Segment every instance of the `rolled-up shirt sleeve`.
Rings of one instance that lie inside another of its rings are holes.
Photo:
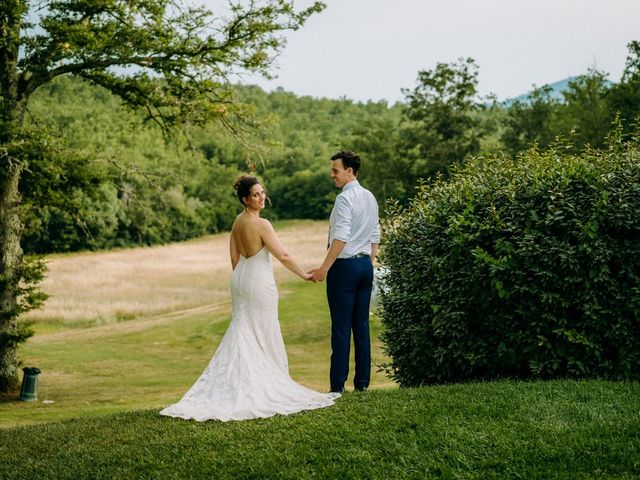
[[[332,236],[334,240],[339,240],[345,242],[349,242],[351,235],[351,207],[347,199],[342,195],[338,195],[334,204],[335,224]]]
[[[380,242],[380,228],[379,221],[376,221],[375,227],[371,235],[370,243],[375,244],[379,244]]]

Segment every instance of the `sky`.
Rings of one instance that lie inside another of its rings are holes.
[[[449,63],[471,56],[479,67],[478,88],[480,95],[494,94],[501,100],[517,96],[539,86],[584,73],[593,68],[609,73],[609,79],[614,82],[620,80],[627,54],[627,44],[632,40],[640,40],[640,0],[323,0],[327,7],[324,11],[311,17],[302,29],[287,34],[288,44],[275,62],[274,81],[251,76],[242,77],[241,83],[256,84],[269,91],[279,87],[300,95],[333,98],[344,97],[361,102],[385,100],[391,104],[403,100],[402,88],[414,89],[419,70],[433,70],[438,63]],[[295,8],[302,8],[310,4],[311,0],[294,0]],[[210,7],[219,0],[201,0]]]

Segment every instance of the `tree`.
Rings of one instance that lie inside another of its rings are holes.
[[[523,99],[517,99],[507,107],[505,126],[501,139],[506,149],[512,156],[535,145],[543,149],[548,147],[560,137],[571,137],[572,150],[577,153],[587,145],[596,148],[602,147],[611,128],[611,124],[614,118],[607,98],[611,87],[606,73],[591,68],[586,74],[575,77],[568,82],[568,88],[562,92],[562,100],[553,94],[553,89],[548,85],[536,88]]]
[[[404,164],[402,152],[399,147],[401,139],[398,127],[400,120],[398,112],[399,108],[381,110],[380,114],[363,119],[354,129],[350,143],[363,159],[364,163],[358,178],[375,194],[382,212],[386,207],[387,200],[391,198],[402,200],[408,199],[413,193],[414,185],[407,185],[404,178],[405,170],[397,167]]]
[[[628,54],[625,66],[621,80],[610,88],[607,97],[611,110],[620,114],[626,133],[636,132],[640,123],[640,41],[633,41],[628,44]]]
[[[37,148],[38,138],[24,126],[30,97],[39,87],[62,75],[72,75],[101,86],[119,96],[128,107],[145,111],[147,119],[158,123],[166,133],[174,126],[186,124],[197,125],[216,119],[232,129],[243,116],[242,106],[235,101],[227,79],[237,71],[251,71],[268,76],[272,60],[284,43],[281,32],[300,28],[309,16],[323,9],[321,2],[315,2],[307,9],[296,11],[292,2],[281,0],[247,1],[246,5],[231,3],[226,18],[218,17],[203,7],[189,7],[176,0],[54,0],[35,3],[24,0],[0,0],[0,392],[8,391],[17,385],[17,346],[25,337],[19,333],[17,318],[21,312],[36,305],[31,291],[24,292],[25,264],[20,244],[21,226],[19,211],[21,202],[20,179],[28,164],[28,150]]]
[[[450,166],[461,163],[469,156],[477,153],[480,145],[478,128],[479,120],[473,113],[482,107],[476,102],[478,68],[473,59],[469,58],[450,64],[438,63],[435,70],[426,70],[418,72],[418,86],[411,91],[403,89],[406,99],[406,107],[401,131],[403,155],[406,160],[404,177],[408,183],[407,191],[411,191],[418,178],[425,178],[439,172],[447,175]]]
[[[598,149],[604,145],[614,119],[609,107],[606,97],[610,87],[607,78],[607,74],[591,68],[587,74],[581,75],[570,81],[567,90],[563,92],[564,102],[559,108],[560,124],[570,128],[575,128],[575,136],[573,140],[579,148],[587,144]]]
[[[504,130],[502,134],[502,142],[509,153],[514,154],[529,148],[534,144],[544,148],[550,145],[555,138],[557,134],[554,128],[554,119],[559,108],[560,101],[552,96],[552,88],[548,85],[536,88],[523,99],[516,99],[507,109]]]

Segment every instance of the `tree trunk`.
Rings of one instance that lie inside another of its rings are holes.
[[[13,390],[17,387],[18,381],[17,369],[18,363],[15,338],[17,334],[17,289],[22,273],[22,250],[20,244],[21,225],[18,210],[20,199],[18,184],[21,172],[21,164],[14,162],[6,156],[1,160],[3,173],[0,179],[0,392],[5,392]]]
[[[18,304],[18,287],[22,277],[23,257],[20,244],[21,226],[19,215],[20,196],[18,186],[23,167],[21,159],[12,158],[10,152],[3,146],[8,146],[15,138],[22,125],[26,103],[19,91],[18,61],[21,23],[26,7],[24,0],[3,1],[0,11],[0,393],[10,391],[17,387],[18,377],[17,373],[18,363],[17,355],[18,331],[17,326]]]

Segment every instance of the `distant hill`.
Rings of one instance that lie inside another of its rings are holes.
[[[562,92],[569,88],[569,83],[576,78],[576,76],[571,76],[553,83],[548,84],[552,89],[551,93],[551,97],[561,100],[563,99]],[[523,102],[528,98],[531,92],[527,92],[516,97],[509,98],[504,101],[504,105],[508,106],[517,101]]]
[[[578,76],[572,76],[547,85],[551,87],[551,92],[550,94],[551,98],[557,99],[563,101],[563,92],[569,89],[569,83],[574,80],[578,78]],[[516,101],[522,102],[527,100],[532,91],[528,92],[518,96],[507,99],[502,103],[507,107]],[[606,80],[608,84],[614,83]]]

